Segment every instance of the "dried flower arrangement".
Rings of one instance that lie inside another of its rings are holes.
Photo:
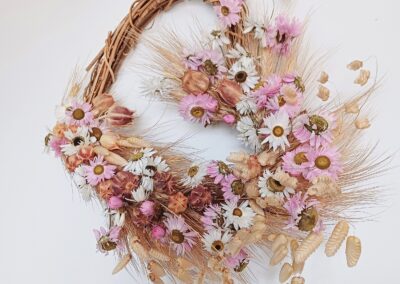
[[[160,98],[177,104],[179,112],[184,119],[207,126],[222,122],[237,129],[239,138],[249,150],[233,153],[224,161],[199,162],[139,136],[128,135],[136,113],[119,104],[108,91],[125,56],[137,43],[141,30],[162,10],[166,10],[179,0],[137,0],[115,31],[108,36],[105,46],[88,68],[91,80],[85,87],[81,81],[74,82],[59,108],[57,124],[46,138],[46,144],[63,162],[85,200],[98,199],[106,212],[107,227],[94,231],[99,251],[107,254],[113,250],[121,259],[112,273],[116,273],[130,265],[138,269],[146,267],[148,278],[155,283],[161,283],[168,278],[182,283],[251,282],[246,266],[262,252],[270,252],[269,264],[274,266],[284,262],[279,277],[280,282],[306,283],[301,275],[305,262],[328,236],[325,251],[327,256],[334,256],[345,240],[348,267],[356,266],[361,252],[361,242],[356,236],[348,236],[352,216],[345,216],[345,210],[375,201],[374,188],[362,187],[362,183],[380,173],[385,161],[368,161],[371,153],[358,145],[362,130],[369,126],[368,118],[361,117],[361,108],[376,88],[376,82],[369,84],[370,71],[363,69],[363,61],[353,61],[347,68],[360,73],[354,83],[361,86],[361,93],[336,106],[329,105],[328,73],[317,74],[302,53],[304,24],[283,14],[267,17],[265,22],[255,22],[243,0],[206,0],[214,9],[223,28],[211,32],[208,39],[197,43],[197,49],[189,51],[182,42],[171,34],[163,41],[151,44],[158,54],[153,65],[164,77],[150,84]],[[323,103],[314,111],[306,105],[306,98]],[[330,236],[328,227],[335,224]]]

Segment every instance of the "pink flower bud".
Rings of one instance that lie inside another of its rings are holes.
[[[207,75],[199,71],[189,70],[184,75],[182,79],[182,89],[188,93],[198,95],[196,94],[201,94],[205,93],[208,89],[210,85],[210,81]]]
[[[109,199],[108,204],[109,208],[112,209],[118,209],[122,207],[123,206],[123,202],[121,198],[116,196],[113,196]]]
[[[230,114],[227,114],[223,116],[223,119],[225,123],[229,124],[233,124],[236,120],[234,115]]]
[[[153,228],[151,232],[151,234],[154,239],[159,240],[163,238],[164,238],[164,237],[166,233],[165,229],[162,226],[158,225],[154,227]]]
[[[154,202],[150,201],[147,200],[142,203],[140,207],[140,211],[145,215],[149,217],[153,216],[155,212],[154,205],[155,205]]]
[[[133,122],[133,116],[134,112],[125,107],[114,105],[109,111],[107,115],[106,119],[109,124],[113,126],[124,126]]]

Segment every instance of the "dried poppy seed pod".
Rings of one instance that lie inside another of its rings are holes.
[[[207,75],[199,71],[190,70],[186,72],[185,73],[182,79],[182,89],[186,92],[192,94],[202,94],[206,92],[209,88],[210,84],[210,81]]]
[[[359,60],[356,60],[352,61],[349,65],[348,63],[347,68],[351,70],[356,71],[363,67],[363,62]]]
[[[134,112],[125,107],[114,105],[109,111],[106,116],[106,120],[110,125],[118,127],[119,126],[124,126],[129,124],[133,122],[133,116]]]
[[[217,88],[217,92],[220,98],[229,106],[233,107],[240,101],[240,97],[242,97],[243,93],[242,89],[240,85],[234,81],[229,80],[227,79],[223,79],[219,84]]]
[[[92,100],[93,106],[93,108],[95,115],[99,115],[108,111],[115,103],[115,101],[111,95],[107,94],[103,94],[99,95]]]

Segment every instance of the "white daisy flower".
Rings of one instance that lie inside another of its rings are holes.
[[[241,57],[238,61],[234,63],[228,73],[228,78],[234,80],[241,85],[244,92],[248,92],[255,87],[258,82],[260,78],[256,70],[256,67],[252,58],[246,57]]]
[[[141,185],[146,191],[151,192],[153,191],[154,185],[154,181],[152,177],[146,176],[142,176],[141,181]]]
[[[91,200],[94,195],[94,188],[90,185],[88,184],[86,179],[85,176],[85,172],[82,166],[78,166],[80,167],[77,167],[72,175],[72,179],[74,183],[81,195],[83,200],[87,202]]]
[[[259,133],[268,136],[263,140],[262,144],[269,143],[269,148],[276,150],[279,146],[284,150],[286,146],[289,146],[290,144],[287,137],[290,132],[290,128],[289,123],[290,123],[288,114],[284,111],[280,111],[274,114],[270,114],[267,118],[264,119],[264,123],[265,127],[260,129],[259,128]]]
[[[199,185],[207,174],[207,167],[203,164],[198,163],[194,162],[189,168],[182,179],[181,180],[182,184],[189,187],[193,188]]]
[[[125,222],[126,214],[125,212],[120,212],[117,210],[110,210],[108,207],[105,211],[106,218],[107,222],[107,225],[113,227],[111,226],[115,226],[122,227],[123,226]]]
[[[224,212],[224,216],[226,219],[226,226],[233,225],[236,231],[237,230],[244,228],[249,228],[253,223],[253,218],[256,214],[251,208],[248,201],[246,201],[239,205],[238,206],[237,202],[226,202],[228,203],[222,205],[222,208],[226,211]]]
[[[259,177],[258,184],[259,189],[261,197],[275,197],[281,201],[286,197],[289,197],[290,195],[295,193],[294,189],[289,187],[284,186],[277,178],[276,180],[274,176],[269,170],[265,170],[263,174],[263,176]]]
[[[149,193],[143,186],[139,186],[136,190],[132,191],[132,195],[133,199],[137,202],[141,202],[147,200]]]
[[[155,176],[153,175],[157,172],[161,173],[162,172],[166,172],[170,169],[165,160],[164,160],[159,156],[155,156],[157,157],[151,157],[147,158],[147,161],[144,169],[142,174],[146,176]]]
[[[160,77],[153,77],[147,79],[143,81],[142,90],[145,95],[150,96],[156,95],[157,96],[164,97],[168,97],[171,92],[174,88],[171,81],[166,78]]]
[[[249,18],[247,18],[244,23],[244,34],[251,33],[249,32],[254,32],[254,38],[260,40],[263,44],[266,43],[266,32],[265,28],[266,24],[261,21],[255,19]]]
[[[261,145],[260,141],[257,134],[257,130],[254,125],[254,123],[250,117],[248,116],[243,116],[245,117],[241,117],[237,124],[236,129],[238,130],[239,134],[239,140],[243,142],[245,145],[254,150],[257,151],[260,149]]]
[[[70,142],[66,144],[61,146],[61,150],[65,155],[70,156],[71,156],[79,152],[79,151],[83,146],[91,144],[94,141],[92,141],[90,136],[89,129],[86,127],[80,127],[74,132],[71,130],[66,131],[64,134],[65,136]]]
[[[154,149],[150,148],[144,148],[142,149],[133,151],[127,165],[124,168],[125,171],[128,171],[134,173],[132,174],[140,175],[144,172],[146,165],[147,167],[148,158],[152,157],[156,152]]]
[[[232,235],[228,232],[222,232],[222,231],[218,229],[214,229],[204,234],[203,237],[202,242],[203,240],[204,247],[208,252],[213,253],[220,253],[224,252],[225,246],[231,239]]]
[[[250,54],[238,43],[236,43],[234,48],[229,50],[226,56],[228,58],[236,59],[240,59],[243,57],[250,57]]]
[[[212,49],[217,49],[226,45],[230,44],[230,40],[229,39],[222,30],[214,30],[208,35],[208,39],[211,45]]]
[[[242,96],[240,100],[236,105],[236,109],[238,110],[241,115],[248,115],[252,113],[256,113],[257,109],[257,105],[255,101],[252,97],[244,96]]]

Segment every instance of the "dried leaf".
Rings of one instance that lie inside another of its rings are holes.
[[[120,260],[113,270],[112,273],[113,275],[118,273],[119,272],[124,269],[131,260],[132,259],[132,255],[130,254],[128,254],[126,255],[120,259]]]
[[[296,251],[295,254],[295,262],[300,263],[304,263],[308,258],[321,244],[323,240],[323,236],[322,232],[319,233],[311,232],[301,243],[299,247]]]
[[[289,279],[293,272],[293,267],[288,263],[284,263],[280,271],[279,278],[280,282],[283,283],[287,281]]]
[[[355,267],[358,262],[361,255],[361,243],[360,239],[354,236],[350,236],[347,238],[346,247],[346,251],[347,265],[350,267]]]
[[[325,250],[325,254],[329,257],[335,255],[338,250],[341,246],[347,235],[349,230],[349,226],[347,222],[342,220],[342,221],[338,222],[335,227],[331,235],[326,244]]]

